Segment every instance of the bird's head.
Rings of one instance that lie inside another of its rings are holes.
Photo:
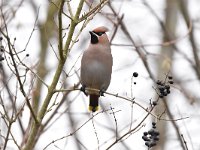
[[[92,31],[89,31],[89,32],[91,36],[91,44],[99,44],[97,43],[102,44],[108,44],[109,42],[106,32],[108,31],[108,28],[107,28],[103,26],[96,28]]]

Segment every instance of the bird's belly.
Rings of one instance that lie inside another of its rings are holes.
[[[110,80],[110,74],[109,76],[107,69],[106,71],[106,66],[105,66],[101,63],[97,61],[93,61],[95,62],[88,64],[85,71],[87,72],[86,86],[92,88],[98,89],[102,89],[106,90],[108,87]]]

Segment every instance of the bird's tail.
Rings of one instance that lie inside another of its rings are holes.
[[[93,112],[97,111],[99,108],[99,101],[98,103],[99,99],[99,95],[92,94],[91,96],[90,94],[89,101],[89,110]]]

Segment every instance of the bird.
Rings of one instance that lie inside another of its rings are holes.
[[[109,86],[111,79],[113,60],[113,58],[111,52],[111,48],[110,43],[108,37],[106,33],[109,29],[104,26],[100,26],[91,31],[89,31],[90,35],[90,43],[88,47],[84,52],[81,61],[80,76],[80,80],[82,85],[81,89],[85,94],[86,96],[89,95],[89,111],[96,112],[99,108],[99,97],[102,96]],[[101,92],[98,92],[94,90],[89,90],[92,89],[96,89],[100,91]]]

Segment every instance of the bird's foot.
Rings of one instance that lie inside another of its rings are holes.
[[[105,90],[103,89],[102,88],[99,92],[100,97],[101,96],[104,96]]]
[[[85,89],[86,87],[84,84],[80,89],[87,97],[88,95],[88,94]]]

